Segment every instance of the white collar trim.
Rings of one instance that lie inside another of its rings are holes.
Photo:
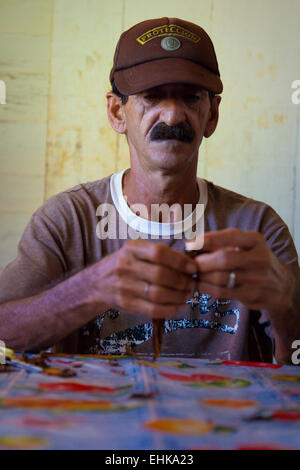
[[[137,216],[128,206],[123,194],[122,183],[123,176],[127,168],[110,176],[110,189],[113,202],[119,214],[128,225],[136,231],[150,235],[157,236],[164,236],[180,234],[188,230],[203,217],[207,202],[207,186],[206,181],[200,178],[197,178],[200,196],[199,200],[193,212],[183,220],[172,223],[162,223],[144,219],[144,218]]]

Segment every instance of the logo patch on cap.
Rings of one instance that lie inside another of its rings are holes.
[[[198,43],[200,39],[200,36],[178,25],[174,24],[166,25],[157,27],[147,31],[137,38],[136,40],[142,45],[146,44],[149,41],[155,38],[163,36],[170,36],[174,37],[175,36],[182,37],[195,43]]]
[[[161,41],[161,46],[164,50],[169,51],[174,51],[180,48],[181,44],[180,40],[175,37],[169,36],[168,37],[164,37]]]

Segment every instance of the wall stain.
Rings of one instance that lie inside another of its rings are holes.
[[[270,124],[267,111],[263,111],[265,112],[260,116],[258,117],[257,122],[259,127],[262,128],[266,129],[270,127]]]
[[[55,134],[52,139],[50,139],[47,145],[49,152],[48,152],[51,163],[51,174],[59,177],[75,174],[80,174],[81,170],[82,148],[82,128],[79,126],[71,126],[69,127],[63,127],[58,131]]]
[[[276,74],[277,70],[277,65],[275,64],[271,64],[265,69],[266,68],[257,70],[257,75],[259,78],[263,78],[265,75],[269,75],[274,76]]]
[[[99,126],[98,133],[99,133],[101,137],[106,136],[108,134],[108,130],[107,127],[101,126],[100,128]],[[110,132],[110,129],[109,130]]]
[[[96,56],[98,60],[101,60],[102,56],[101,58],[101,54],[100,54],[96,51],[94,51],[94,55]]]
[[[64,173],[64,169],[67,163],[70,158],[70,153],[69,155],[68,150],[64,149],[66,150],[62,150],[61,155],[60,161],[59,162],[59,166],[58,166],[56,174],[59,175],[63,174]]]
[[[90,70],[94,67],[95,63],[94,59],[90,56],[86,56],[86,66],[87,70]]]
[[[213,167],[222,167],[224,164],[224,159],[223,159],[219,157],[215,157],[212,156],[208,157],[209,164]]]
[[[270,75],[274,75],[276,73],[277,69],[277,65],[275,64],[271,64],[268,68],[268,72]]]
[[[248,105],[250,104],[257,103],[261,103],[262,101],[263,100],[259,97],[255,97],[249,96],[246,100],[243,106],[243,107],[245,110],[248,109]]]
[[[286,117],[285,115],[281,114],[275,114],[274,117],[274,121],[277,123],[283,123],[285,121]]]

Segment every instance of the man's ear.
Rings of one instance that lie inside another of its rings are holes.
[[[109,121],[113,129],[117,132],[121,134],[125,134],[127,129],[126,127],[126,123],[124,110],[124,106],[122,103],[121,98],[112,92],[108,92],[106,95],[107,101],[107,112]]]
[[[211,106],[209,113],[209,118],[206,125],[204,133],[204,136],[208,138],[212,135],[215,130],[216,129],[219,117],[219,105],[221,101],[221,96],[214,96],[212,101]]]

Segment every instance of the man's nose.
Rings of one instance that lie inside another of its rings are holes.
[[[186,120],[185,110],[182,101],[172,98],[169,99],[165,99],[161,104],[160,119],[168,125],[173,126]]]

